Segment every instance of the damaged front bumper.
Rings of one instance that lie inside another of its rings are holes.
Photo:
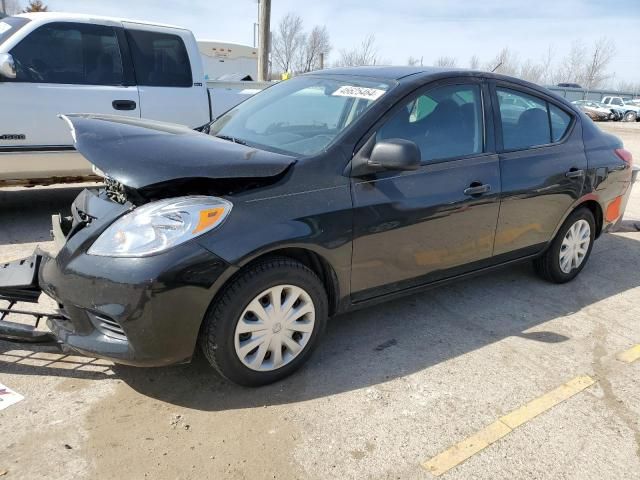
[[[16,307],[18,302],[37,303],[41,292],[38,282],[38,272],[42,257],[39,252],[28,258],[0,265],[0,299],[8,302],[7,308],[0,308],[0,338],[20,342],[44,342],[48,343],[57,341],[56,337],[50,332],[44,331],[38,329],[41,319],[61,318],[60,314],[21,309]],[[29,318],[33,322],[30,324],[13,322],[7,319],[16,315]]]
[[[139,258],[116,258],[87,255],[87,250],[101,232],[117,218],[129,210],[127,206],[112,202],[92,192],[84,191],[72,205],[73,221],[69,222],[54,216],[53,234],[59,249],[55,256],[40,252],[28,259],[12,262],[0,273],[0,298],[9,301],[14,314],[16,302],[29,301],[35,303],[41,292],[54,299],[59,308],[57,312],[49,314],[29,313],[37,321],[46,318],[49,329],[47,341],[53,340],[82,354],[137,366],[162,366],[189,361],[194,351],[201,323],[220,283],[236,269],[195,242],[188,242],[160,254]],[[3,318],[0,322],[0,336],[12,340],[27,340],[30,334],[24,332],[25,328]]]

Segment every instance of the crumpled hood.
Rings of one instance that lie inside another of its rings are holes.
[[[293,157],[256,149],[213,137],[179,125],[119,116],[80,114],[60,115],[71,127],[75,148],[98,169],[109,177],[125,185],[136,189],[177,179],[198,179],[263,178],[279,175],[297,160]]]

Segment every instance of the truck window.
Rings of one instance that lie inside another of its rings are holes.
[[[56,22],[42,26],[31,33],[11,50],[16,66],[16,82],[98,85],[121,85],[123,81],[123,69],[117,37],[112,27],[76,23]]]
[[[618,98],[612,98],[610,103],[613,105],[622,106],[624,105],[622,99]]]
[[[138,85],[147,86],[170,87],[191,87],[193,82],[190,63],[186,48],[181,38],[177,35],[155,32],[127,29],[127,35],[133,59],[136,79]]]
[[[27,24],[30,20],[26,18],[20,17],[8,17],[0,19],[0,45],[13,35],[22,27]]]

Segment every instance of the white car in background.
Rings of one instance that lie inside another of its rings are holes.
[[[571,102],[571,103],[577,106],[586,113],[593,121],[617,121],[622,119],[623,117],[622,111],[616,109],[591,100],[578,100]]]
[[[208,88],[197,43],[191,31],[180,27],[145,22],[67,13],[30,13],[0,19],[0,177],[0,185],[17,184],[41,184],[78,180],[92,175],[90,164],[76,151],[67,125],[58,118],[58,114],[73,113],[109,114],[162,121],[195,127],[203,125],[265,86],[247,82]]]
[[[601,103],[609,106],[617,108],[623,111],[623,121],[640,121],[640,106],[622,98],[623,97],[611,96],[606,96],[602,99]]]

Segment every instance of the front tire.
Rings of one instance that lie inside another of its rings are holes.
[[[565,283],[575,278],[585,266],[589,258],[595,237],[595,222],[592,212],[586,208],[579,208],[572,213],[563,224],[546,252],[534,261],[534,266],[539,276],[546,280],[556,283]]]
[[[200,346],[212,366],[224,377],[233,382],[247,386],[260,386],[277,381],[291,374],[306,362],[319,341],[326,327],[328,312],[328,300],[323,284],[314,272],[301,263],[285,257],[275,257],[258,262],[237,276],[219,295],[209,309],[200,334]]]

